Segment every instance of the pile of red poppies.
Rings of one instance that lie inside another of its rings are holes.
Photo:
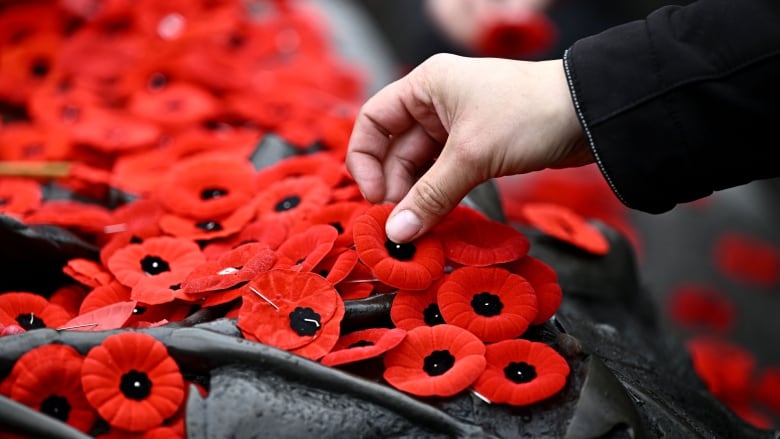
[[[0,8],[0,97],[6,117],[0,129],[0,159],[19,172],[33,172],[37,177],[0,177],[0,212],[24,223],[60,226],[100,249],[99,259],[72,258],[61,268],[71,281],[52,292],[10,291],[0,293],[0,335],[9,336],[41,328],[76,331],[126,328],[83,355],[66,345],[44,345],[22,355],[0,385],[0,393],[89,433],[97,423],[116,436],[145,433],[185,436],[183,418],[186,387],[181,368],[157,339],[132,329],[155,327],[186,318],[198,309],[221,309],[220,316],[235,318],[244,337],[332,366],[383,356],[386,383],[410,394],[448,396],[470,389],[488,401],[518,405],[531,404],[557,393],[566,384],[569,364],[549,346],[521,338],[529,326],[544,323],[556,312],[562,297],[555,272],[545,263],[528,255],[529,242],[522,233],[466,207],[458,207],[432,232],[407,245],[389,242],[383,228],[392,205],[368,205],[343,165],[344,151],[363,86],[359,70],[342,62],[328,42],[324,20],[303,3],[283,1],[60,1],[11,2]],[[609,251],[605,238],[571,211],[539,204],[526,206],[528,219],[547,233],[597,255]],[[346,301],[394,292],[390,326],[342,332]],[[303,153],[257,170],[251,159],[261,139],[272,132]],[[72,195],[70,199],[46,199],[41,187],[54,183]],[[111,206],[104,200],[116,190],[126,194],[125,204]]]

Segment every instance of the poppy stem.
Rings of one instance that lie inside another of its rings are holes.
[[[75,325],[72,326],[57,328],[58,331],[64,330],[68,330],[80,328],[89,327],[93,327],[98,326],[98,323],[89,323],[85,324]]]
[[[251,291],[257,295],[262,299],[268,303],[278,311],[280,308],[274,303],[269,299],[262,294],[256,289],[255,288],[250,286],[249,288],[250,290]]]

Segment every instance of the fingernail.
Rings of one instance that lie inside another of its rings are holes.
[[[422,227],[422,224],[419,218],[410,210],[403,210],[387,220],[386,227],[387,238],[394,242],[405,242],[409,241],[419,232]]]

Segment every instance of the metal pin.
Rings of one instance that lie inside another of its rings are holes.
[[[219,275],[226,275],[234,273],[239,271],[240,270],[234,267],[227,267],[216,273]]]
[[[344,280],[339,283],[352,283],[373,282],[377,282],[380,280],[378,279],[375,278],[371,279],[358,279]]]
[[[63,330],[68,330],[86,327],[93,327],[98,326],[98,323],[86,323],[88,324],[83,324],[66,327],[57,328],[58,331]]]
[[[280,308],[274,303],[269,299],[262,294],[256,289],[255,288],[250,286],[249,288],[250,290],[251,291],[257,295],[262,299],[268,303],[278,311]]]
[[[33,325],[34,321],[34,312],[31,312],[30,314],[30,318],[29,325]]]
[[[126,224],[124,223],[120,223],[116,224],[113,224],[104,226],[103,231],[103,232],[107,234],[123,232],[128,230]]]
[[[469,391],[476,396],[484,402],[488,404],[491,404],[491,401],[487,398],[476,391],[472,389]]]
[[[304,318],[303,320],[305,321],[314,323],[317,328],[321,327],[320,326],[320,324],[317,320],[313,319]]]

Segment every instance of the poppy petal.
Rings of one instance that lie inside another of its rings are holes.
[[[527,255],[519,259],[506,265],[507,269],[513,273],[523,277],[530,283],[536,294],[538,305],[538,313],[531,323],[533,325],[538,325],[543,323],[549,319],[558,309],[562,301],[563,293],[557,278],[557,274],[553,268],[539,259]]]
[[[134,300],[125,302],[120,302],[102,307],[87,313],[82,314],[74,318],[62,325],[60,329],[64,329],[82,331],[95,331],[108,330],[122,328],[133,315],[137,304]]]
[[[358,331],[340,337],[332,351],[327,354],[321,359],[321,363],[329,366],[333,366],[355,362],[376,357],[397,346],[403,340],[406,335],[406,331],[398,328],[391,329],[385,328],[372,328]]]
[[[545,233],[555,238],[595,255],[606,255],[609,251],[609,242],[599,230],[590,224],[581,216],[571,209],[561,205],[546,203],[525,203],[522,207],[522,214],[528,223]]]

